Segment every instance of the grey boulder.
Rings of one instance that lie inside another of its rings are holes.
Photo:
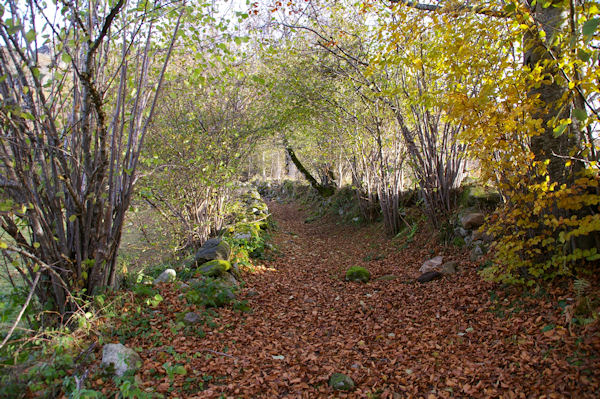
[[[197,252],[194,261],[198,266],[212,260],[229,260],[231,249],[228,243],[218,238],[214,238],[207,240]]]
[[[235,276],[230,273],[224,273],[220,278],[223,283],[228,286],[232,288],[237,288],[239,285],[239,283]]]
[[[479,212],[472,212],[474,213],[469,213],[463,216],[460,221],[464,229],[471,230],[475,229],[483,225],[485,221],[485,217],[483,213]]]
[[[176,277],[176,271],[172,269],[166,269],[154,280],[154,284],[165,283],[171,282],[175,281]]]
[[[126,372],[136,372],[141,367],[142,361],[141,357],[133,350],[119,343],[120,344],[104,344],[101,365],[108,369],[111,365],[114,366],[114,374],[119,377],[123,376]]]

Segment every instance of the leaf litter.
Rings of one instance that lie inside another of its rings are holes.
[[[238,296],[248,301],[253,312],[241,313],[227,308],[221,309],[213,327],[203,326],[205,334],[194,335],[169,327],[176,323],[176,313],[190,310],[174,284],[162,285],[161,294],[165,299],[157,309],[166,319],[153,326],[173,349],[168,354],[143,337],[131,338],[127,345],[140,348],[144,360],[141,372],[142,385],[148,391],[158,391],[173,397],[205,398],[230,397],[299,398],[362,398],[454,397],[555,398],[563,397],[596,398],[600,396],[600,333],[597,321],[575,334],[570,332],[559,302],[568,296],[568,289],[553,286],[544,296],[523,295],[523,291],[483,281],[477,273],[477,267],[463,250],[440,246],[432,234],[421,230],[409,245],[401,249],[381,233],[381,226],[341,225],[326,217],[306,225],[304,213],[294,204],[271,203],[270,207],[278,225],[272,241],[281,253],[276,259],[262,262],[257,273],[244,275],[246,285]],[[427,284],[413,284],[423,261],[437,255],[448,256],[460,262],[462,272]],[[357,386],[352,392],[335,392],[326,383],[336,371],[350,376]],[[346,268],[355,265],[366,267],[371,272],[372,280],[365,284],[344,282]],[[186,372],[169,377],[162,365],[177,360],[184,365]],[[394,274],[394,279],[377,279]],[[379,254],[373,257],[374,247]]]

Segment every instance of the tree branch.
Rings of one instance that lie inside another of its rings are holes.
[[[100,45],[107,34],[110,27],[114,19],[124,4],[124,0],[119,0],[115,6],[110,12],[107,16],[102,27],[100,32],[98,36],[94,42],[91,46],[89,52],[90,55],[94,53]]]
[[[35,289],[39,281],[41,275],[41,271],[38,271],[35,278],[27,298],[14,322],[3,341],[0,344],[0,350],[4,347],[12,335],[14,331],[19,323],[24,313],[30,302],[35,291]]]
[[[493,9],[486,6],[481,6],[459,5],[446,8],[442,5],[430,4],[416,2],[405,0],[389,0],[393,4],[403,4],[411,8],[424,11],[440,11],[448,13],[453,12],[461,12],[465,11],[497,18],[509,18],[510,14],[504,11]]]

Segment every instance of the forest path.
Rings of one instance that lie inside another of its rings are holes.
[[[281,253],[275,260],[262,262],[263,268],[256,273],[245,275],[246,285],[238,297],[247,300],[253,312],[246,314],[223,308],[216,326],[202,338],[173,337],[177,351],[189,355],[188,368],[206,380],[203,391],[190,393],[190,397],[295,398],[339,397],[525,397],[523,393],[552,393],[562,396],[593,397],[599,379],[596,371],[582,380],[582,373],[565,359],[575,351],[573,340],[561,329],[542,331],[544,326],[556,322],[561,314],[538,298],[521,298],[519,304],[505,310],[509,317],[492,312],[498,303],[490,293],[492,285],[481,281],[473,265],[457,249],[439,247],[432,236],[420,233],[412,244],[401,251],[382,235],[380,225],[361,227],[336,224],[334,218],[305,223],[306,214],[295,204],[270,203],[270,208],[278,227],[273,236],[273,243]],[[460,260],[463,271],[456,275],[426,284],[413,284],[419,265],[434,254]],[[333,372],[345,373],[353,378],[357,388],[349,393],[335,392],[326,384]],[[351,265],[365,266],[371,271],[372,281],[366,284],[344,282],[344,272]],[[376,280],[391,273],[398,277],[393,280]],[[167,295],[164,304],[177,300],[175,294]]]

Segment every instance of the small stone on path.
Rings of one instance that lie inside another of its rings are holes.
[[[430,271],[423,274],[417,278],[417,282],[424,283],[429,282],[442,277],[442,273],[435,271]]]
[[[164,283],[171,282],[175,281],[176,277],[176,271],[172,269],[166,269],[154,280],[154,284]]]
[[[340,373],[335,373],[331,375],[329,381],[329,385],[332,389],[342,391],[349,391],[354,389],[355,385],[353,380],[348,376],[344,374]]]
[[[186,324],[196,324],[202,321],[202,320],[201,316],[194,312],[189,312],[185,314],[184,319],[183,319]]]
[[[440,272],[445,275],[449,275],[457,273],[458,269],[458,262],[454,261],[450,261],[442,265],[441,268]]]
[[[422,265],[419,270],[420,273],[425,273],[433,271],[437,271],[439,269],[443,262],[443,257],[441,256],[437,256],[433,258],[425,261]]]
[[[112,365],[114,368],[114,374],[119,377],[123,376],[127,372],[135,372],[140,368],[142,361],[141,357],[132,349],[119,343],[117,344],[105,344],[102,351],[102,358],[101,365],[106,368],[110,367]]]

